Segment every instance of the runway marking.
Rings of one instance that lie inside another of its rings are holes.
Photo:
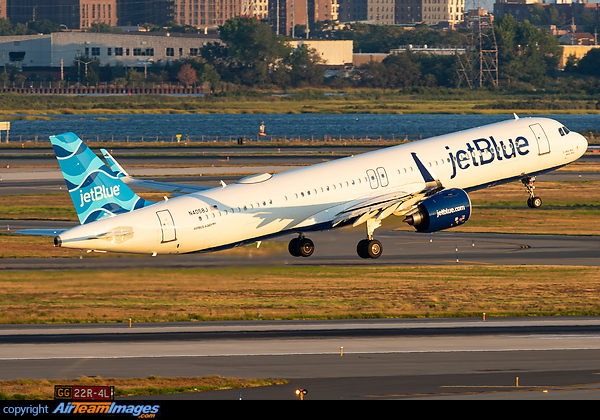
[[[496,265],[492,263],[483,262],[465,261],[458,260],[460,261],[452,260],[446,260],[443,262],[457,263],[464,264],[468,264],[487,265]]]
[[[266,353],[239,353],[217,354],[175,354],[153,355],[125,355],[103,356],[50,356],[28,357],[0,357],[0,361],[52,360],[71,360],[75,359],[84,360],[137,359],[147,358],[151,359],[156,358],[178,358],[201,357],[238,357],[269,356],[299,356],[328,355],[339,356],[339,350],[334,351],[320,352],[288,352]],[[507,352],[530,351],[558,351],[600,350],[600,346],[594,347],[571,347],[535,348],[478,349],[472,350],[467,349],[449,350],[412,350],[356,352],[344,350],[344,357],[351,355],[371,355],[394,354],[414,354],[437,353],[476,353]]]

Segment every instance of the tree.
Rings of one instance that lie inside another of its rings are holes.
[[[287,65],[287,71],[289,75],[289,81],[293,87],[306,86],[313,86],[322,84],[324,77],[325,71],[322,65],[322,61],[314,49],[310,49],[304,44],[287,57],[285,61]]]
[[[581,74],[589,76],[600,77],[600,49],[594,48],[589,51],[585,56],[581,58],[577,64],[576,71]]]
[[[177,79],[188,87],[196,83],[197,79],[197,75],[196,70],[192,67],[190,63],[185,63],[181,68],[177,74]]]
[[[507,80],[509,84],[518,81],[526,82],[538,86],[543,85],[548,74],[557,68],[562,52],[558,39],[544,29],[538,29],[527,20],[519,24],[512,15],[504,15],[493,24],[498,47],[499,79]]]
[[[287,38],[274,34],[270,26],[265,23],[259,23],[257,18],[237,17],[227,20],[219,29],[221,39],[227,47],[227,54],[231,60],[230,70],[234,78],[241,83],[252,86],[268,83],[270,79],[270,75],[277,67],[291,52],[291,48],[287,43]]]

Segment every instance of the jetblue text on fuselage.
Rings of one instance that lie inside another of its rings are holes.
[[[488,164],[496,160],[511,159],[519,155],[523,156],[529,153],[528,147],[529,143],[525,137],[519,136],[515,140],[509,139],[506,142],[502,140],[497,142],[491,135],[489,138],[482,138],[474,140],[470,143],[466,143],[466,150],[457,150],[454,157],[451,151],[449,154],[452,165],[453,171],[451,178],[452,180],[457,174],[457,167],[463,170],[469,168],[471,165],[476,167]],[[446,150],[451,150],[447,145]]]

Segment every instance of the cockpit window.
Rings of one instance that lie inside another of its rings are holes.
[[[565,134],[569,134],[570,131],[567,127],[563,126],[563,131],[564,129]]]
[[[563,136],[569,133],[570,131],[567,127],[563,126],[558,129],[558,130],[561,136]]]
[[[561,136],[564,136],[565,134],[562,127],[561,126],[558,130]]]

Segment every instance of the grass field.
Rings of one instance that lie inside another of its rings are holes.
[[[194,377],[164,378],[152,376],[147,378],[126,379],[100,378],[96,377],[92,378],[86,377],[68,381],[68,385],[105,386],[114,386],[115,397],[156,395],[206,391],[218,389],[241,389],[251,387],[283,384],[288,382],[280,379],[253,379],[223,378],[219,376],[209,377]],[[54,385],[64,385],[65,380],[12,380],[10,381],[0,381],[0,400],[5,399],[48,400],[54,398]]]
[[[385,114],[414,113],[485,114],[518,112],[531,114],[544,113],[599,113],[596,97],[572,97],[555,93],[536,92],[528,93],[477,91],[465,89],[434,89],[410,93],[393,90],[365,89],[349,89],[344,91],[307,89],[296,91],[277,92],[261,91],[241,91],[200,97],[164,95],[133,95],[129,96],[111,95],[88,96],[84,95],[45,95],[6,93],[0,99],[0,106],[4,119],[31,119],[33,115],[52,116],[71,114],[123,114],[146,113],[164,114],[175,113],[255,113],[259,114],[280,113],[378,113]]]
[[[531,266],[456,266],[375,267],[287,267],[107,270],[103,271],[4,271],[0,278],[0,288],[3,294],[0,313],[0,323],[65,323],[128,322],[130,317],[135,322],[271,319],[317,319],[403,317],[452,317],[479,316],[484,312],[490,316],[574,315],[600,314],[600,271],[593,267]]]

